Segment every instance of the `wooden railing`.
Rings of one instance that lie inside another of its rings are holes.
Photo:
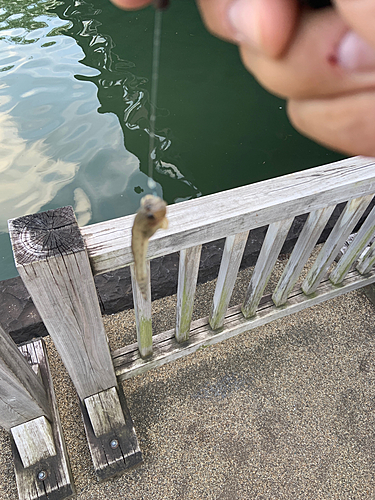
[[[17,268],[57,348],[78,392],[95,469],[100,479],[140,461],[140,451],[118,382],[191,353],[205,345],[213,344],[352,290],[374,282],[375,244],[369,245],[375,231],[375,207],[370,211],[351,244],[331,272],[327,273],[345,242],[368,208],[375,192],[375,163],[373,159],[357,157],[174,205],[168,208],[169,230],[159,230],[150,241],[148,259],[180,251],[175,329],[152,336],[150,271],[148,266],[148,287],[146,299],[142,296],[134,277],[131,247],[131,231],[134,215],[89,226],[79,229],[71,207],[25,216],[8,222]],[[92,276],[130,265],[137,327],[137,342],[110,353]],[[225,237],[225,245],[209,317],[191,322],[202,244]],[[242,304],[228,308],[248,236],[251,230],[263,226],[269,226]],[[264,296],[264,291],[295,216],[309,214],[280,279],[270,296]],[[299,276],[336,206],[342,203],[346,204],[301,286],[295,287]],[[36,412],[48,421],[48,411],[41,401]]]
[[[375,245],[357,263],[357,270],[350,270],[353,263],[365,249],[375,231],[374,211],[370,213],[355,240],[328,279],[325,274],[370,203],[375,191],[375,164],[373,159],[358,157],[304,171],[174,205],[168,208],[169,230],[157,232],[150,242],[148,255],[150,259],[176,251],[180,251],[176,321],[175,329],[152,337],[150,287],[147,300],[143,299],[134,278],[132,282],[137,324],[138,343],[116,350],[112,355],[117,377],[124,379],[191,353],[203,345],[212,344],[372,282],[374,278],[371,268],[375,260]],[[119,219],[81,228],[94,275],[133,264],[130,243],[133,215]],[[224,237],[226,241],[210,316],[191,323],[192,311],[202,244]],[[242,305],[227,310],[250,229],[268,225],[267,233]],[[277,258],[293,221],[296,216],[309,213],[309,215],[285,269],[271,297],[259,304]],[[348,202],[334,228],[300,289],[294,289],[297,280],[336,205],[344,202]]]

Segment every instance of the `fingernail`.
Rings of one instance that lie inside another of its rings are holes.
[[[358,71],[358,72],[373,71],[375,70],[375,50],[365,41],[352,31],[349,31],[342,39],[337,52],[337,61],[340,66],[345,69],[353,72]]]
[[[234,36],[238,42],[252,45],[256,47],[260,45],[260,37],[257,14],[257,10],[254,6],[254,0],[234,0],[228,10],[228,18],[233,30]]]

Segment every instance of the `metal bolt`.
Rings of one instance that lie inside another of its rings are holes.
[[[119,445],[119,441],[117,439],[113,439],[112,441],[111,439],[110,446],[112,449],[116,449]]]
[[[43,470],[41,470],[38,474],[37,476],[40,481],[44,481],[47,477],[47,472]]]

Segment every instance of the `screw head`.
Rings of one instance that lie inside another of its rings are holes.
[[[42,470],[40,471],[39,471],[37,475],[38,479],[38,480],[43,481],[47,478],[47,472],[43,470]]]
[[[116,449],[119,445],[119,441],[116,439],[114,439],[110,441],[110,446],[112,449]]]

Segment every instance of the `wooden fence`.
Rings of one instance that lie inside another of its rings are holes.
[[[149,277],[146,300],[141,294],[134,277],[131,248],[131,231],[134,215],[89,226],[79,229],[71,207],[25,216],[8,222],[17,268],[73,381],[79,396],[87,436],[96,472],[102,479],[140,462],[141,455],[131,419],[118,382],[191,353],[205,345],[213,344],[352,290],[374,282],[375,244],[369,245],[375,231],[375,207],[370,211],[352,242],[331,273],[327,273],[343,245],[368,208],[375,192],[375,163],[373,159],[357,157],[181,203],[168,208],[169,230],[157,232],[150,241],[148,255],[149,259],[180,251],[177,298],[176,327],[153,337],[151,311],[151,285]],[[93,275],[110,271],[130,265],[137,327],[137,342],[110,353],[100,312]],[[225,237],[225,244],[210,315],[197,321],[191,322],[202,244]],[[247,239],[251,230],[263,226],[269,226],[242,304],[228,308]],[[278,256],[295,217],[303,214],[309,215],[278,283],[270,296],[264,296],[264,291]],[[299,276],[336,206],[342,203],[346,205],[300,287],[295,287]],[[45,426],[51,420],[49,409],[34,386],[31,397],[38,402],[37,411],[25,417],[27,421],[43,416]],[[52,455],[56,450],[45,445],[45,456]],[[5,414],[0,424],[10,430]],[[4,354],[1,359],[5,365],[8,354]]]

